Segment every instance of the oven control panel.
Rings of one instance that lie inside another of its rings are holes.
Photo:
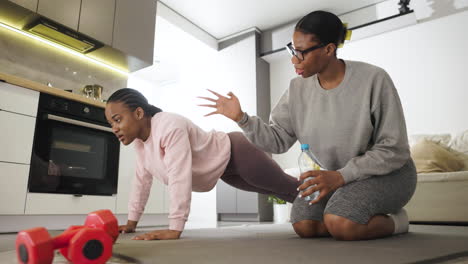
[[[83,103],[59,97],[47,94],[41,93],[39,103],[39,112],[44,111],[52,113],[61,113],[63,116],[72,118],[83,119],[87,121],[93,121],[93,123],[99,123],[106,126],[109,126],[105,118],[104,109]]]

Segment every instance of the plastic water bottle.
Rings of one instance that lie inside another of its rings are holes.
[[[314,155],[310,152],[308,144],[301,144],[301,149],[302,151],[299,157],[298,161],[301,175],[306,172],[308,171],[315,170],[320,170],[320,166],[316,164],[312,158]],[[310,201],[315,199],[319,194],[319,191],[317,191],[312,194],[303,198],[307,201]],[[313,179],[313,177],[307,177],[303,182],[303,183],[311,179]],[[311,185],[305,190],[307,190],[315,186],[316,185]],[[303,191],[299,192],[302,196]]]

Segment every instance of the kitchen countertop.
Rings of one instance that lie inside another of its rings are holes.
[[[80,102],[99,107],[105,108],[106,103],[88,98],[81,95],[72,93],[58,88],[52,87],[36,82],[19,77],[0,72],[0,79],[10,84],[37,91],[43,93],[45,93]]]

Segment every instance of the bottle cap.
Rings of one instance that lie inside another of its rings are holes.
[[[309,148],[309,144],[301,144],[301,150],[308,150]]]

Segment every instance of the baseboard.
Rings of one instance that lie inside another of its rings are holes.
[[[246,213],[232,214],[225,213],[221,214],[218,214],[218,221],[225,221],[244,222],[259,221],[259,215],[256,213]]]
[[[15,233],[19,231],[36,227],[44,227],[50,230],[63,230],[67,228],[71,225],[83,225],[86,217],[83,213],[83,215],[0,215],[0,233]],[[167,214],[144,214],[139,222],[138,227],[161,226],[168,226],[168,221]],[[125,224],[127,221],[127,214],[118,214],[117,217],[119,224]]]

